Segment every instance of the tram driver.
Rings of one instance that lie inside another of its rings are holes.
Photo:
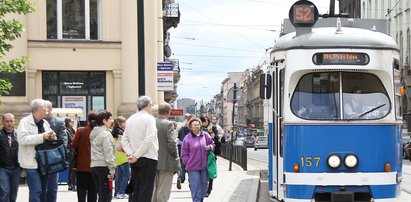
[[[361,118],[359,117],[362,113],[366,112],[366,108],[364,105],[364,104],[361,99],[362,97],[362,89],[359,87],[354,87],[352,91],[352,95],[350,100],[347,101],[344,105],[344,111],[345,117],[350,119],[353,118]]]

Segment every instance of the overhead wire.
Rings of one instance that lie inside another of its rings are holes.
[[[184,0],[182,0],[178,1],[194,11],[198,14],[203,16],[218,24],[221,24],[219,23],[215,20],[199,11],[192,7],[186,3],[185,4]],[[251,40],[238,33],[227,27],[223,27],[225,28],[231,32],[232,32],[245,40],[257,47],[263,47],[262,45],[258,44]]]
[[[203,47],[212,48],[228,50],[232,50],[246,52],[260,53],[261,51],[262,50],[258,50],[254,49],[256,50],[243,49],[235,48],[231,48],[219,46],[213,46],[202,44],[197,44],[181,43],[175,42],[172,44],[176,44],[188,46],[199,46]]]
[[[178,54],[174,54],[172,55],[180,56],[197,57],[213,57],[230,58],[259,58],[261,57],[251,56],[243,56],[237,55],[239,56],[231,55],[209,55],[193,54],[180,54],[176,53]]]

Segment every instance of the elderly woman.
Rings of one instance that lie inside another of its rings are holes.
[[[207,187],[209,178],[207,171],[207,166],[208,152],[215,149],[215,145],[210,135],[206,132],[200,130],[201,122],[198,118],[194,118],[189,121],[189,127],[191,132],[185,136],[181,151],[181,157],[187,171],[188,171],[190,188],[192,199],[193,202],[202,202],[207,192]]]

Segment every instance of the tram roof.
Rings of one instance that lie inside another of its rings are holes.
[[[331,48],[359,48],[384,49],[399,50],[395,41],[388,35],[384,33],[384,29],[380,29],[381,32],[369,30],[373,27],[375,27],[372,23],[368,24],[369,29],[365,29],[362,27],[342,27],[341,31],[337,32],[336,22],[332,27],[325,22],[324,27],[319,26],[318,28],[312,28],[312,31],[296,36],[296,32],[289,33],[279,38],[274,45],[273,51],[296,49],[308,49]],[[380,26],[385,27],[381,23]],[[333,21],[327,20],[331,23]]]

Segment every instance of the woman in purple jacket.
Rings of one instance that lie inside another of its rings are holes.
[[[181,151],[181,157],[189,176],[189,183],[192,199],[193,202],[199,202],[203,201],[207,191],[208,183],[207,164],[208,156],[208,152],[215,149],[215,145],[210,135],[206,132],[200,131],[201,126],[201,122],[198,118],[194,118],[189,121],[189,127],[191,132],[185,136]]]

